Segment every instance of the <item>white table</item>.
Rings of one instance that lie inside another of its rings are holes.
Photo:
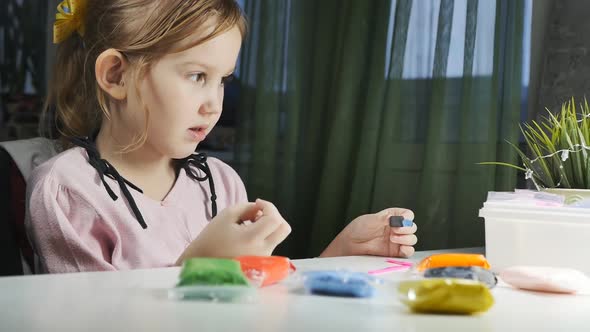
[[[590,331],[590,295],[553,295],[520,291],[498,286],[492,291],[496,301],[491,311],[475,316],[412,314],[398,302],[394,293],[388,298],[376,300],[314,296],[290,291],[282,284],[261,289],[253,303],[217,303],[198,301],[175,301],[167,298],[167,289],[176,283],[179,268],[163,269],[33,276],[0,278],[0,331],[7,331],[179,331],[343,331],[486,331]],[[341,257],[337,258],[297,260],[293,262],[300,271],[315,269],[348,269],[364,271],[387,266],[382,257]],[[434,252],[419,252],[411,260],[416,261]],[[387,278],[399,278],[399,274],[391,273]]]

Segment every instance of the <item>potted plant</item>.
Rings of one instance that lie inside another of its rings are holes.
[[[586,100],[577,109],[574,97],[572,99],[562,104],[561,111],[554,115],[548,109],[548,115],[539,122],[535,121],[520,126],[528,149],[528,155],[514,143],[508,142],[516,151],[522,161],[523,166],[500,162],[485,162],[480,164],[489,164],[505,166],[515,168],[525,173],[525,178],[533,183],[537,190],[542,190],[566,196],[566,204],[571,204],[590,197],[590,128],[590,109]]]

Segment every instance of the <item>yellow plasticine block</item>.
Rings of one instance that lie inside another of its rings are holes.
[[[463,314],[471,314],[486,311],[493,306],[494,302],[493,296],[486,285],[477,281],[461,279],[423,279],[401,282],[398,287],[398,291],[402,302],[415,312],[432,313]]]

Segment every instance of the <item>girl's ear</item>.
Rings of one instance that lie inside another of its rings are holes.
[[[113,98],[117,100],[124,100],[127,96],[127,87],[124,81],[124,74],[128,67],[128,63],[124,55],[120,52],[112,48],[104,51],[98,57],[95,64],[95,73],[96,79],[101,89]]]

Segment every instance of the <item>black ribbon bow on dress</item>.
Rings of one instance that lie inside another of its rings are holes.
[[[113,201],[117,201],[118,197],[110,187],[104,178],[106,176],[116,181],[139,223],[144,230],[148,227],[136,203],[127,186],[143,194],[142,190],[120,175],[114,167],[107,160],[99,158],[101,157],[93,141],[88,138],[75,138],[70,139],[74,144],[85,149],[88,155],[89,164],[98,172],[99,177],[107,192]],[[178,160],[179,167],[183,168],[190,178],[200,182],[208,180],[211,193],[212,217],[217,216],[217,211],[216,196],[213,179],[210,169],[207,162],[207,156],[203,153],[194,153],[188,157]],[[193,166],[203,172],[205,176],[200,176],[193,170]]]
[[[208,165],[207,161],[207,157],[205,153],[194,153],[189,156],[183,159],[178,160],[181,166],[185,171],[188,176],[192,179],[200,182],[208,180],[209,185],[211,194],[212,217],[215,217],[217,214],[217,207],[216,200],[217,198],[213,179],[212,174]],[[194,172],[193,166],[194,167],[200,170],[204,173],[204,176],[200,176]]]

